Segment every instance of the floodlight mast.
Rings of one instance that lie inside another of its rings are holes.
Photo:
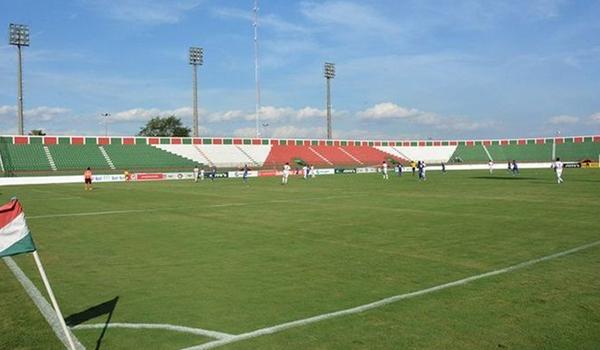
[[[17,113],[18,135],[24,135],[23,100],[22,71],[22,54],[21,47],[25,46],[29,46],[30,42],[29,32],[29,28],[27,25],[15,24],[9,24],[9,44],[12,45],[17,46],[18,62],[18,94]]]
[[[197,65],[203,65],[203,48],[194,47],[190,47],[189,52],[189,63],[193,68],[193,136],[198,138],[199,134],[198,115],[198,105],[197,82]]]
[[[327,139],[332,140],[332,129],[331,104],[330,81],[332,79],[335,77],[335,64],[326,62],[324,65],[324,75],[326,79],[327,85]]]
[[[255,62],[255,78],[256,100],[255,108],[256,130],[256,136],[260,138],[260,118],[261,96],[260,90],[259,69],[259,56],[258,33],[258,11],[259,9],[258,4],[258,0],[255,0],[253,9],[254,13],[253,21],[254,33],[254,40]]]
[[[100,115],[104,117],[105,135],[107,138],[108,136],[108,127],[109,117],[112,115],[109,113],[104,113]]]

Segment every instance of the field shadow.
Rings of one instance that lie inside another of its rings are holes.
[[[537,180],[537,178],[531,177],[511,176],[495,176],[491,175],[493,176],[480,176],[470,177],[474,179],[494,180]]]
[[[117,304],[119,298],[118,296],[110,300],[94,306],[92,306],[85,310],[71,315],[65,318],[66,324],[71,327],[81,324],[87,321],[106,314],[108,315],[106,321],[99,338],[96,342],[96,350],[100,349],[103,338],[109,325],[113,314]]]

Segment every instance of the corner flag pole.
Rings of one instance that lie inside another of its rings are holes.
[[[68,341],[71,350],[77,350],[75,346],[70,333],[67,327],[51,287],[37,251],[33,251],[32,253],[38,269],[49,296],[62,328]]]

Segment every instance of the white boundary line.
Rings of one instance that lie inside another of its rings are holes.
[[[9,257],[4,257],[3,259],[5,263],[18,280],[41,313],[53,330],[58,339],[64,344],[66,348],[70,348],[67,338],[63,331],[62,327],[56,313],[50,304],[46,300],[39,290],[35,286],[31,281],[19,267],[13,259]],[[71,336],[77,349],[85,350],[85,348],[71,332]]]
[[[172,325],[170,324],[158,324],[136,323],[109,323],[108,325],[104,324],[83,324],[72,327],[73,330],[95,329],[112,328],[139,329],[155,329],[172,331],[204,336],[219,339],[229,339],[235,335],[215,331],[189,327]]]
[[[382,299],[374,302],[351,308],[333,312],[272,326],[241,334],[225,339],[214,341],[183,349],[184,350],[202,350],[215,348],[224,345],[261,336],[276,333],[285,330],[337,317],[359,313],[384,306],[398,301],[415,297],[445,289],[469,283],[477,280],[502,274],[527,267],[541,262],[557,258],[599,245],[600,245],[600,240],[564,251],[524,262],[504,268],[473,276],[447,283],[413,292],[398,295]]]
[[[140,209],[113,210],[105,211],[86,212],[72,213],[65,213],[40,215],[26,216],[26,220],[45,219],[49,218],[70,217],[94,216],[120,214],[152,212],[166,210],[177,210],[198,208],[198,206],[181,206],[177,207],[150,208]],[[274,204],[279,203],[295,203],[305,201],[314,201],[316,202],[314,198],[307,198],[305,199],[282,199],[259,202],[239,202],[215,204],[202,206],[204,208],[214,208],[229,207],[254,205],[258,203],[270,203]],[[351,198],[358,195],[354,194],[352,195],[340,195],[320,197],[319,196],[318,201],[343,198]]]

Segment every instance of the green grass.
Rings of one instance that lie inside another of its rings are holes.
[[[398,294],[415,291],[541,257],[600,240],[598,225],[600,170],[565,170],[565,184],[557,185],[550,170],[524,170],[517,179],[499,171],[490,177],[485,171],[430,173],[428,182],[420,182],[409,174],[384,181],[376,174],[323,176],[307,182],[294,177],[287,186],[279,185],[279,178],[251,179],[248,187],[233,179],[195,183],[179,181],[163,182],[96,184],[94,191],[84,192],[82,184],[1,188],[3,202],[15,194],[21,199],[39,251],[66,317],[119,296],[111,322],[171,324],[237,334],[359,305]],[[497,276],[410,299],[359,314],[341,317],[224,346],[223,349],[453,349],[595,349],[600,342],[600,245],[590,249]],[[62,346],[5,265],[0,263],[0,349],[58,349]],[[100,349],[175,349],[209,342],[210,338],[160,330],[138,330],[109,328],[102,339]],[[42,286],[29,254],[14,259],[41,290]],[[75,335],[89,348],[94,348],[102,330],[75,330]],[[55,214],[114,211],[105,215],[47,217]],[[106,314],[85,323],[104,323]]]

